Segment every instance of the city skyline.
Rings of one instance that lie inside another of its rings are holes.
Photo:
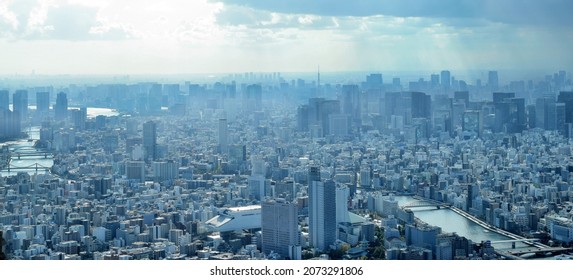
[[[8,1],[0,4],[0,49],[9,54],[0,68],[0,75],[27,74],[55,75],[62,74],[83,75],[213,73],[243,72],[247,71],[314,72],[318,64],[327,71],[367,71],[381,69],[400,71],[448,69],[453,70],[476,69],[567,70],[573,62],[567,48],[573,41],[573,33],[568,27],[573,22],[567,14],[573,4],[568,1],[521,2],[517,1],[477,1],[467,2],[445,1],[360,1],[356,3],[315,1],[311,3],[300,1],[242,1],[224,0],[172,1],[168,3],[157,3],[153,1],[95,1],[70,0],[66,1]]]

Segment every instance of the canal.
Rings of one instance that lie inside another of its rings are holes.
[[[419,208],[411,208],[415,216],[421,220],[431,225],[437,226],[441,228],[443,232],[457,233],[459,235],[470,239],[475,243],[488,240],[493,241],[499,241],[512,240],[510,238],[495,232],[490,231],[484,228],[472,221],[456,213],[450,209],[444,208],[440,209],[436,209],[436,207],[421,207]],[[409,196],[396,196],[395,199],[401,207],[402,206],[418,200]],[[497,249],[507,249],[511,248],[511,242],[506,243],[492,244]],[[516,242],[516,248],[528,247],[530,246],[521,242]]]

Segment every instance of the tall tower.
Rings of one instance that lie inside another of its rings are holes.
[[[220,152],[223,154],[228,154],[228,149],[229,151],[228,144],[228,130],[227,119],[219,119],[218,136],[218,143],[220,148]]]
[[[37,92],[36,95],[36,111],[42,113],[47,112],[49,111],[50,93],[48,92]]]
[[[331,180],[325,181],[310,181],[309,190],[309,229],[310,245],[321,251],[326,251],[330,245],[334,244],[336,240],[336,191],[335,182]]]
[[[450,71],[446,70],[442,70],[440,76],[441,78],[440,83],[442,87],[442,89],[446,91],[446,92],[449,91],[451,84],[451,78]]]
[[[0,109],[9,110],[9,91],[7,90],[0,90]]]
[[[498,90],[499,86],[498,72],[496,71],[489,71],[488,74],[488,86],[491,91],[495,91]]]
[[[152,121],[148,121],[143,124],[143,144],[145,155],[145,160],[148,161],[152,161],[156,159],[156,150],[157,140],[156,127],[156,123]]]
[[[296,258],[290,255],[289,246],[300,246],[300,243],[298,227],[298,214],[296,204],[280,199],[278,200],[271,200],[263,202],[261,206],[262,224],[261,222],[262,232],[262,250],[265,254],[269,254],[272,251],[279,254],[284,257],[290,257],[292,260]]]
[[[28,94],[27,90],[17,90],[13,95],[13,112],[18,113],[20,117],[21,120],[23,121],[27,120],[28,114]]]
[[[68,112],[68,105],[67,94],[63,92],[59,92],[57,96],[55,108],[55,119],[58,120],[62,120],[66,119]]]

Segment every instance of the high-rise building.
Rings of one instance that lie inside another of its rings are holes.
[[[462,130],[463,132],[467,133],[471,136],[478,137],[478,138],[482,136],[483,130],[483,119],[481,113],[481,111],[475,110],[467,110],[463,113]]]
[[[351,124],[350,120],[350,116],[346,114],[332,114],[330,115],[329,116],[329,134],[334,136],[338,136],[342,137],[347,136],[350,134],[350,128]]]
[[[251,112],[254,111],[258,111],[262,110],[262,88],[260,84],[253,84],[248,86],[247,86],[243,101],[243,105],[244,109]]]
[[[0,111],[1,109],[8,110],[9,108],[9,91],[7,90],[0,90]]]
[[[497,71],[489,71],[488,74],[488,86],[491,91],[495,91],[498,90],[499,86],[498,74]]]
[[[147,96],[147,112],[150,113],[157,113],[161,111],[162,99],[162,85],[160,84],[152,84],[149,90],[149,92]]]
[[[451,84],[451,78],[450,71],[446,70],[442,70],[440,76],[440,83],[442,87],[443,90],[448,91],[449,91]]]
[[[125,172],[128,180],[134,180],[138,182],[145,182],[145,163],[142,161],[128,161],[125,166],[126,170]]]
[[[365,89],[382,89],[383,85],[383,79],[382,74],[371,74],[366,77]]]
[[[556,103],[554,99],[545,97],[536,99],[536,105],[535,109],[536,117],[535,116],[536,123],[536,127],[546,130],[556,130]]]
[[[157,139],[156,124],[154,121],[148,121],[143,124],[143,145],[145,153],[144,155],[145,161],[151,161],[156,160]]]
[[[336,240],[336,189],[335,182],[331,180],[323,181],[318,181],[314,180],[309,182],[309,231],[310,245],[321,251],[327,250]]]
[[[297,258],[294,256],[290,256],[290,248],[293,246],[300,246],[300,242],[298,226],[298,212],[296,204],[280,199],[276,200],[269,200],[262,203],[261,207],[262,223],[261,222],[262,234],[262,251],[266,254],[273,252],[280,254],[283,257],[293,259]]]
[[[557,101],[565,104],[565,122],[568,123],[573,123],[573,91],[561,91],[558,96],[558,97]]]
[[[36,111],[40,113],[44,113],[49,111],[50,103],[50,93],[48,92],[37,92],[36,95]]]
[[[454,93],[454,102],[462,102],[465,104],[466,108],[469,107],[469,92],[467,91],[457,91],[455,92]]]
[[[74,128],[75,129],[79,131],[83,130],[85,129],[85,125],[87,118],[87,108],[85,107],[81,107],[83,108],[71,110],[71,116]]]
[[[28,94],[27,90],[17,90],[13,95],[13,112],[19,114],[21,120],[23,121],[27,120],[28,116]]]
[[[218,130],[218,141],[220,152],[223,154],[228,154],[229,149],[228,140],[228,128],[227,119],[219,119]]]
[[[157,162],[153,162],[152,167],[153,165],[153,176],[155,181],[158,182],[172,181],[178,177],[179,163],[172,160]]]
[[[307,105],[300,105],[297,109],[297,113],[296,117],[297,125],[296,127],[297,131],[305,132],[308,131],[309,127],[309,106]]]
[[[55,119],[58,120],[63,120],[67,118],[68,112],[68,105],[67,94],[63,92],[59,92],[57,96],[55,107]]]
[[[356,123],[360,123],[361,112],[360,99],[360,93],[358,85],[343,85],[342,88],[340,104],[341,110],[343,114],[348,114],[351,118],[352,122]]]
[[[19,113],[13,112],[7,109],[0,109],[0,139],[9,139],[19,137],[21,132],[21,121]]]

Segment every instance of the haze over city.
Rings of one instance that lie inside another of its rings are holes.
[[[379,1],[369,0],[351,1],[236,1],[232,0],[156,1],[27,0],[21,1],[9,0],[0,2],[0,48],[3,54],[0,75],[22,74],[56,75],[60,74],[83,75],[214,73],[228,73],[249,71],[314,72],[319,64],[324,71],[437,71],[441,69],[458,70],[458,75],[465,70],[539,70],[552,71],[573,65],[570,47],[573,43],[572,18],[569,13],[573,9],[571,1],[561,0],[539,1],[439,1],[435,0]]]

